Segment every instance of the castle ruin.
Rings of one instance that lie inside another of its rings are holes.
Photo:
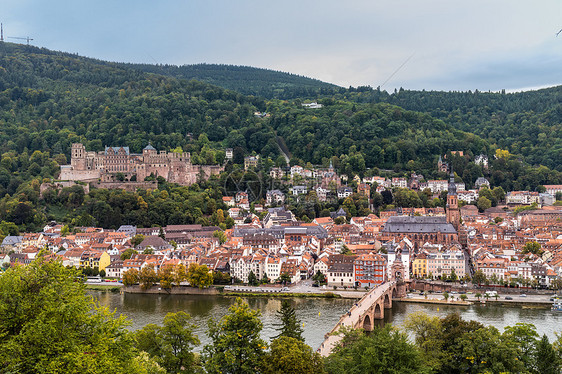
[[[163,151],[159,152],[149,144],[143,149],[142,154],[134,154],[129,152],[129,147],[106,147],[104,151],[97,152],[93,151],[87,151],[82,143],[73,143],[71,150],[71,165],[61,165],[60,180],[92,182],[118,182],[137,181],[141,182],[151,175],[155,177],[161,176],[169,182],[187,186],[202,180],[207,180],[210,176],[220,174],[223,170],[223,166],[213,165],[192,165],[189,152],[178,153]]]

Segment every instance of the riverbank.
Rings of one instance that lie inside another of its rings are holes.
[[[400,298],[398,299],[393,299],[393,301],[414,303],[431,304],[436,304],[464,306],[469,306],[473,304],[472,302],[468,301],[459,301],[439,299],[420,299],[404,298]]]
[[[275,293],[258,293],[236,292],[225,292],[221,294],[222,296],[243,297],[273,298],[327,298],[331,299],[336,298],[342,298],[342,296],[338,294],[332,292],[318,293],[293,293],[289,292]]]
[[[102,292],[106,292],[119,293],[121,289],[121,287],[114,284],[109,284],[105,285],[101,284],[86,284],[86,290],[93,290]]]

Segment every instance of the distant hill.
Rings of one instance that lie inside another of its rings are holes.
[[[515,93],[498,93],[474,91],[462,92],[455,92],[399,90],[391,94],[384,91],[363,87],[355,90],[348,90],[341,97],[347,100],[363,103],[389,103],[413,111],[424,112],[449,124],[458,129],[476,134],[501,148],[525,157],[525,161],[533,165],[544,165],[562,172],[562,86],[558,86],[539,90]]]
[[[20,182],[38,177],[50,178],[57,169],[48,158],[57,158],[59,164],[67,162],[72,142],[81,142],[90,150],[101,151],[106,145],[129,146],[132,152],[139,152],[150,141],[155,148],[169,150],[179,148],[191,152],[195,163],[222,163],[225,147],[233,148],[238,159],[253,152],[276,161],[280,158],[279,143],[284,144],[296,163],[333,164],[342,172],[362,174],[374,168],[421,172],[428,178],[437,178],[436,165],[438,157],[452,150],[463,150],[473,155],[484,153],[492,156],[502,136],[492,137],[493,131],[484,132],[480,127],[486,111],[485,103],[468,105],[459,112],[450,108],[435,112],[435,116],[427,113],[440,102],[437,98],[413,110],[404,109],[395,103],[403,96],[409,98],[402,103],[406,108],[414,106],[422,93],[402,92],[392,95],[367,89],[335,89],[335,93],[320,95],[317,101],[324,106],[318,109],[305,108],[301,105],[304,100],[277,100],[242,94],[201,81],[183,79],[155,73],[165,67],[153,66],[150,72],[141,71],[137,65],[111,63],[19,44],[0,42],[0,193],[16,193]],[[555,133],[539,134],[536,142],[506,144],[515,156],[509,173],[501,172],[491,180],[507,189],[534,188],[540,184],[555,184],[562,179],[545,168],[532,173],[516,160],[523,154],[530,159],[548,160],[545,155],[556,161],[560,156],[538,146],[561,138]],[[310,81],[310,89],[322,91],[324,83],[296,76],[250,68],[241,68],[239,77],[228,67],[222,67],[231,80],[243,81],[244,71],[251,75],[261,70],[264,77],[282,76],[295,82]],[[467,166],[459,163],[455,171],[470,184],[483,172],[476,169],[462,170]],[[498,128],[513,131],[513,139],[517,139],[525,131],[503,125],[511,122],[498,121]],[[529,122],[526,126],[532,134],[543,125],[539,122]],[[518,120],[535,114],[523,112],[507,116]],[[470,116],[472,106],[480,110],[473,120]],[[253,115],[257,111],[266,112],[270,115],[264,118]],[[465,122],[474,125],[458,129]],[[550,131],[550,123],[541,130]],[[552,118],[557,118],[558,113],[551,113]]]
[[[344,92],[343,88],[332,84],[323,82],[319,80],[293,74],[266,69],[244,66],[213,64],[201,64],[177,66],[171,65],[129,64],[123,65],[144,71],[188,80],[195,79],[247,95],[259,96],[270,99],[315,98],[322,95],[331,95],[337,92]]]

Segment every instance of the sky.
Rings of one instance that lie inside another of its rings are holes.
[[[0,20],[3,24],[5,41],[22,41],[5,37],[31,37],[33,45],[110,61],[170,64],[212,63],[242,65],[278,70],[314,78],[346,87],[368,85],[390,91],[396,89],[462,91],[474,90],[497,91],[504,89],[509,92],[562,85],[562,34],[555,36],[562,27],[562,0],[469,0],[462,1],[440,0],[287,0],[279,1],[257,0],[48,0],[0,0]]]

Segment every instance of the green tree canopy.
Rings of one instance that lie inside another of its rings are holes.
[[[276,329],[279,333],[274,339],[282,337],[288,337],[296,339],[304,342],[304,338],[302,336],[303,330],[301,326],[301,322],[297,319],[295,311],[288,300],[282,300],[280,309],[276,313],[281,323],[276,325]]]
[[[250,374],[259,373],[267,347],[266,342],[259,337],[263,326],[259,318],[260,314],[259,310],[252,310],[242,299],[237,298],[235,304],[229,308],[229,313],[219,322],[209,321],[209,328],[208,335],[212,342],[204,347],[202,359],[204,367],[208,373],[214,374],[223,373]]]
[[[170,373],[191,373],[195,372],[195,356],[192,351],[193,347],[200,344],[198,337],[193,334],[194,324],[190,323],[190,316],[186,313],[181,311],[176,313],[168,313],[164,319],[163,326],[159,326],[152,324],[146,325],[143,329],[139,330],[135,333],[135,337],[137,348],[148,353],[157,362]]]
[[[406,334],[395,329],[389,324],[382,328],[375,328],[368,336],[362,330],[346,331],[341,342],[325,360],[325,367],[327,372],[336,374],[357,373],[397,373],[412,374],[429,373],[429,368],[425,365],[421,354],[417,347],[409,342]]]
[[[270,349],[263,361],[262,370],[263,374],[275,374],[279,373],[290,374],[321,374],[325,372],[323,368],[323,362],[319,354],[313,351],[310,346],[306,345],[303,341],[286,336],[282,336],[272,341]]]
[[[28,266],[16,266],[9,269],[0,277],[0,354],[0,372],[13,373],[133,373],[133,366],[141,369],[154,365],[150,360],[139,360],[130,335],[126,328],[127,324],[124,317],[115,318],[107,309],[97,306],[84,292],[85,286],[79,280],[79,273],[74,269],[68,269],[59,262],[46,260],[41,256]]]

